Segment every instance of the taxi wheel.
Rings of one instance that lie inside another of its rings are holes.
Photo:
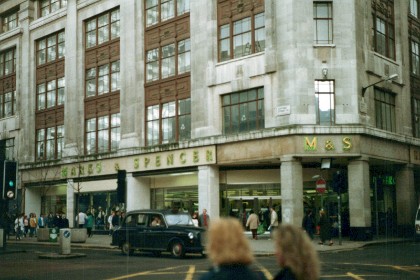
[[[171,246],[171,253],[174,257],[179,258],[181,258],[185,256],[185,250],[183,244],[179,242],[173,242]]]
[[[127,241],[126,241],[122,244],[121,248],[122,254],[127,255],[132,255],[134,251],[134,248],[133,250],[131,244]]]

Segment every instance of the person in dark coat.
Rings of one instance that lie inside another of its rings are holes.
[[[324,210],[320,210],[320,219],[318,224],[320,228],[320,240],[319,244],[323,245],[327,242],[325,241],[329,241],[328,245],[330,246],[333,245],[333,242],[331,238],[331,226],[328,218]]]
[[[221,218],[214,221],[210,224],[208,231],[208,243],[207,247],[209,259],[212,261],[213,265],[208,272],[201,276],[200,280],[208,280],[212,279],[217,280],[239,279],[244,280],[266,280],[265,276],[261,273],[257,273],[250,268],[251,263],[254,261],[249,242],[243,233],[243,227],[237,218],[227,217],[229,218]]]
[[[302,227],[306,232],[311,239],[314,239],[315,225],[315,223],[312,210],[310,209],[308,209],[304,218],[303,219],[302,223]]]

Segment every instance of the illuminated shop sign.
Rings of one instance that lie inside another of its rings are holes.
[[[61,178],[73,178],[97,175],[102,175],[115,173],[119,170],[126,170],[127,172],[153,170],[156,170],[168,168],[175,168],[214,164],[216,163],[216,150],[214,146],[209,147],[200,147],[195,149],[179,150],[142,155],[95,162],[77,164],[61,167]]]
[[[352,142],[350,137],[344,137],[339,140],[339,138],[333,138],[327,139],[321,143],[319,143],[319,141],[318,137],[305,137],[304,142],[304,150],[307,151],[316,151],[319,149],[319,145],[323,145],[321,147],[326,151],[335,151],[340,149],[343,151],[350,151],[352,148]]]

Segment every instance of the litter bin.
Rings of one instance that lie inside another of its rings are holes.
[[[49,228],[49,242],[57,242],[58,234],[58,229],[56,228]]]
[[[71,232],[69,228],[63,228],[65,229],[60,229],[60,254],[67,255],[71,253]]]

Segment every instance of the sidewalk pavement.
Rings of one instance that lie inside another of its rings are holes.
[[[318,244],[319,238],[315,235],[314,246],[318,252],[348,250],[352,250],[375,244],[397,243],[400,242],[409,241],[409,239],[401,238],[389,238],[383,237],[375,238],[370,241],[352,241],[347,237],[342,238],[340,246],[338,238],[333,239],[334,243],[332,246]],[[249,231],[243,234],[245,234],[249,240],[250,244],[255,256],[269,256],[275,254],[275,250],[274,241],[269,238],[270,237],[268,233],[259,236],[259,240],[253,240]],[[94,235],[88,239],[85,243],[71,243],[71,248],[92,248],[113,249],[118,250],[118,248],[110,245],[111,241],[111,236],[107,235]],[[25,237],[21,240],[15,240],[14,236],[12,236],[7,241],[7,243],[14,243],[39,244],[54,246],[59,246],[59,242],[45,242],[37,241],[37,237]]]

